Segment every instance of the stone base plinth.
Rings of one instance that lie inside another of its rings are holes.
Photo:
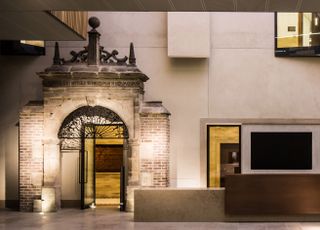
[[[42,190],[42,212],[53,212],[57,211],[56,202],[56,189],[53,187],[43,187]]]

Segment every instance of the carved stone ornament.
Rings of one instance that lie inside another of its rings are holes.
[[[133,43],[130,43],[130,49],[129,58],[125,56],[121,58],[118,57],[119,52],[116,49],[110,52],[104,49],[104,47],[100,45],[100,33],[96,29],[100,24],[100,20],[94,16],[89,19],[89,25],[93,28],[88,32],[89,36],[89,44],[82,50],[77,52],[75,51],[71,51],[70,54],[72,56],[71,59],[67,60],[60,58],[60,55],[58,43],[55,44],[55,48],[54,63],[56,65],[60,65],[76,63],[86,63],[90,65],[97,65],[110,64],[125,65],[136,66],[136,59],[135,57]],[[129,63],[126,62],[129,60]]]

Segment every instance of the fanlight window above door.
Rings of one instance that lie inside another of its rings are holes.
[[[110,110],[104,107],[100,106],[86,106],[77,109],[68,115],[63,122],[61,126],[59,131],[58,136],[61,140],[61,149],[81,149],[81,138],[96,138],[111,139],[128,138],[128,131],[126,126],[122,120],[117,114]]]

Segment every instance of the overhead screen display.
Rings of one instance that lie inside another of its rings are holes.
[[[320,56],[320,13],[314,12],[306,12],[302,13],[275,13],[275,56],[281,56],[304,57],[302,56],[311,57],[315,57]]]

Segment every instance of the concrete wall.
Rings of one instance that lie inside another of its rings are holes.
[[[0,141],[1,145],[0,150],[0,207],[6,204],[1,201],[6,200],[7,207],[16,208],[18,207],[17,201],[18,199],[18,127],[17,127],[19,112],[23,106],[31,100],[43,100],[41,79],[35,73],[42,71],[52,63],[53,51],[53,42],[47,42],[48,46],[46,50],[46,56],[0,56],[0,88],[1,92],[0,103]],[[83,46],[81,42],[76,42],[74,45],[61,51],[66,57],[70,50]]]
[[[211,50],[209,59],[177,58],[168,58],[167,49],[167,13],[107,13],[93,13],[101,19],[101,26],[99,30],[102,36],[101,44],[108,49],[118,49],[121,54],[128,55],[130,41],[134,42],[138,67],[151,78],[146,84],[145,100],[162,100],[165,107],[172,113],[171,120],[170,168],[171,186],[186,187],[196,187],[200,185],[200,118],[317,118],[320,113],[320,76],[320,59],[314,58],[274,58],[274,15],[270,13],[210,13]],[[47,56],[41,57],[10,57],[0,56],[0,87],[2,94],[0,98],[0,127],[14,125],[17,120],[19,108],[30,100],[37,100],[42,99],[41,82],[35,74],[51,64],[53,42],[47,42]],[[61,42],[61,56],[68,58],[70,49],[80,50],[85,43],[81,42]],[[5,193],[5,186],[0,186],[0,201]],[[11,177],[2,175],[6,172],[0,166],[0,178]],[[0,156],[4,155],[1,147]],[[0,165],[4,163],[1,157]]]
[[[9,208],[16,209],[18,206],[18,166],[18,125],[17,127],[16,125],[11,127],[7,130],[4,144],[5,148],[5,184],[6,190],[5,188],[6,206]]]
[[[318,118],[320,110],[320,88],[318,87],[320,80],[318,73],[320,69],[320,59],[314,58],[274,58],[274,15],[269,13],[251,13],[247,14],[241,13],[217,13],[212,15],[211,27],[212,33],[212,50],[210,62],[209,103],[209,117],[236,118]]]
[[[0,151],[0,208],[5,206],[9,208],[16,209],[18,208],[18,147],[18,126],[12,124],[7,127],[2,127],[0,138],[0,146],[1,144]]]
[[[18,127],[16,126],[18,122],[19,110],[30,100],[41,100],[42,96],[41,80],[36,76],[36,72],[41,70],[48,65],[49,58],[44,56],[39,57],[15,56],[0,56],[0,88],[1,92],[0,103],[0,126],[1,132],[0,163],[0,206],[1,204],[1,200],[6,200],[7,207],[14,208],[18,208],[17,199],[18,201]]]

